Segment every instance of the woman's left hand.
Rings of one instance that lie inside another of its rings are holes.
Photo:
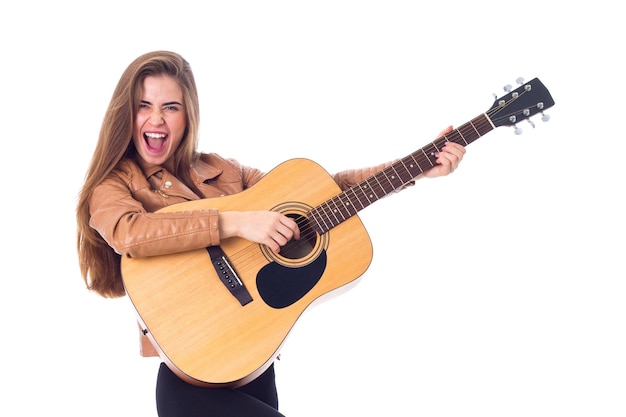
[[[445,146],[441,150],[437,155],[437,163],[439,164],[424,172],[425,177],[431,178],[448,175],[456,169],[463,158],[466,151],[465,147],[453,142],[446,142]],[[440,136],[450,132],[452,128],[451,126],[441,132]]]

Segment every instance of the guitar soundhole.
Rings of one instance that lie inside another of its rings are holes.
[[[307,257],[315,248],[317,240],[317,234],[311,227],[307,218],[297,214],[286,214],[286,216],[294,219],[298,225],[300,232],[300,240],[291,239],[286,245],[281,248],[280,255],[286,258],[294,260]]]
[[[314,262],[328,247],[330,242],[330,233],[319,234],[315,226],[316,224],[313,219],[308,216],[313,208],[302,202],[288,201],[274,207],[271,210],[281,213],[295,221],[300,231],[300,239],[296,240],[291,240],[281,248],[279,253],[275,253],[265,245],[260,245],[260,250],[269,263],[274,262],[289,268],[299,268]]]

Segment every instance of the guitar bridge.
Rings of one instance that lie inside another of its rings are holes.
[[[239,302],[243,306],[244,306],[253,300],[250,294],[229,261],[222,249],[218,246],[211,246],[206,248],[210,256],[211,260],[219,279],[224,285]]]

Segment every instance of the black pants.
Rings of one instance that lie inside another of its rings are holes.
[[[157,410],[159,417],[278,417],[285,417],[278,411],[278,402],[273,364],[257,378],[246,385],[236,389],[224,388],[208,388],[195,386],[184,381],[174,374],[165,364],[161,363],[158,373],[156,391]]]

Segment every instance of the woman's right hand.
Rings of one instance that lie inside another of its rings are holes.
[[[280,251],[280,247],[285,245],[290,239],[300,239],[300,231],[295,221],[291,218],[277,212],[267,211],[227,211],[219,213],[219,221],[220,239],[225,239],[231,237],[239,237],[268,246],[272,250],[277,253]]]

